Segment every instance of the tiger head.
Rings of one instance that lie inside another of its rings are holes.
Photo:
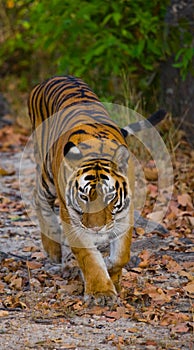
[[[110,142],[105,142],[107,148],[102,151],[104,144],[102,140],[93,139],[86,143],[76,145],[72,143],[67,146],[64,151],[64,171],[65,185],[61,185],[61,191],[65,189],[65,193],[63,194],[71,223],[77,235],[84,234],[92,237],[94,243],[98,244],[108,240],[117,238],[120,234],[125,233],[132,225],[132,217],[130,208],[132,208],[132,190],[129,183],[129,151],[125,145],[120,145]]]

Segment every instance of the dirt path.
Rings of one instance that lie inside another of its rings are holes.
[[[51,264],[44,254],[41,246],[38,226],[29,219],[26,214],[25,207],[21,199],[20,185],[18,177],[23,147],[18,146],[1,153],[0,201],[0,263],[0,349],[26,350],[31,349],[81,349],[102,350],[117,349],[144,350],[166,349],[175,350],[179,349],[191,350],[193,343],[193,294],[194,284],[192,274],[194,270],[193,238],[191,226],[193,212],[187,203],[185,207],[177,206],[177,216],[172,219],[166,218],[171,229],[168,235],[160,236],[156,234],[134,233],[131,261],[123,272],[122,290],[120,297],[120,302],[111,309],[95,306],[89,309],[85,306],[82,295],[83,289],[82,282],[75,261],[71,258],[67,267]],[[24,170],[20,179],[23,188],[28,189],[29,197],[32,197],[33,177],[33,164],[30,156],[23,160]]]

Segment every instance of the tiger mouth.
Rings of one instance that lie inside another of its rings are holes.
[[[111,240],[119,238],[123,233],[123,232],[118,233],[118,232],[113,229],[115,228],[110,229],[106,229],[102,231],[102,229],[97,231],[98,230],[93,230],[92,228],[88,228],[87,227],[86,232],[87,235],[93,237],[98,243],[98,240],[103,241]]]

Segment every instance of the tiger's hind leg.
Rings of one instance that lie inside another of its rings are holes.
[[[61,230],[57,216],[54,211],[54,207],[55,197],[48,193],[40,187],[35,190],[35,207],[37,216],[39,221],[41,232],[41,236],[43,247],[49,257],[53,262],[60,263],[62,259],[61,236]]]
[[[48,237],[48,236],[41,232],[41,238],[44,250],[45,250],[51,260],[56,263],[61,263],[62,259],[62,257],[61,244]]]

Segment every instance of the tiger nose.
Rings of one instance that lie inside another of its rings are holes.
[[[94,226],[96,227],[91,227],[89,228],[95,232],[101,231],[100,230],[104,227],[102,226],[98,227]]]

